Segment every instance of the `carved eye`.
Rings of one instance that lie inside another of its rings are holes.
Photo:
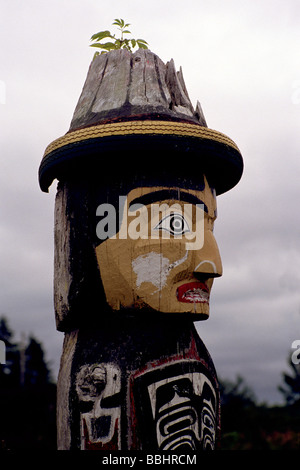
[[[188,224],[182,214],[178,213],[171,213],[163,218],[156,226],[155,229],[158,230],[164,230],[170,233],[175,236],[182,235],[185,233],[190,232],[190,229]]]

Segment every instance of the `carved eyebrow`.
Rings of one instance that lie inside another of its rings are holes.
[[[165,190],[160,190],[145,194],[141,196],[134,199],[130,204],[129,211],[131,206],[135,204],[148,205],[155,202],[160,201],[169,200],[183,201],[188,202],[195,205],[198,204],[202,204],[205,212],[208,212],[208,209],[206,205],[201,199],[196,196],[192,194],[187,192],[174,189],[163,189]]]

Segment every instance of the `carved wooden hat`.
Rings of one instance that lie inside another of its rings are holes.
[[[183,80],[182,71],[176,72],[173,59],[165,65],[152,51],[140,49],[133,54],[123,49],[96,56],[92,62],[68,132],[54,141],[46,148],[39,170],[39,181],[42,191],[47,192],[54,179],[66,180],[76,175],[97,175],[100,181],[110,179],[115,182],[126,178],[143,180],[145,185],[161,184],[178,185],[178,181],[197,187],[197,179],[204,173],[218,194],[224,193],[236,185],[242,176],[243,168],[243,159],[237,146],[229,137],[217,131],[208,128],[199,101],[194,109],[191,103]]]

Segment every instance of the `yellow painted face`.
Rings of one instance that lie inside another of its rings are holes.
[[[213,227],[216,216],[216,195],[205,180],[205,186],[203,191],[189,190],[178,188],[155,187],[149,188],[135,188],[127,195],[121,216],[122,220],[119,232],[102,242],[96,249],[97,260],[108,304],[115,310],[126,308],[140,309],[144,307],[160,312],[173,313],[192,313],[207,318],[209,314],[210,293],[214,277],[222,276],[222,265],[217,245],[213,233]]]

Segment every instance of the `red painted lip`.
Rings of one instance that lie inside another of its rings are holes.
[[[184,284],[178,287],[176,294],[178,301],[188,303],[209,303],[209,289],[205,283],[196,281],[197,282],[192,282]]]

